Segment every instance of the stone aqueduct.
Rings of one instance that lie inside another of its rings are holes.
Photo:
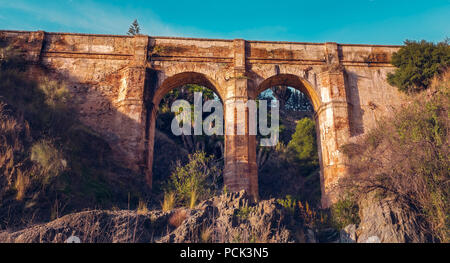
[[[132,169],[146,174],[148,183],[152,183],[152,168],[155,124],[159,102],[166,93],[185,84],[197,84],[210,88],[220,96],[225,105],[225,121],[235,118],[235,113],[226,110],[239,100],[255,99],[260,92],[273,86],[284,85],[296,88],[308,95],[314,107],[317,130],[321,171],[322,205],[329,206],[338,196],[336,189],[340,178],[346,175],[346,161],[339,147],[363,134],[373,126],[379,118],[404,101],[404,96],[386,82],[386,74],[393,70],[390,60],[392,53],[398,50],[399,46],[385,46],[327,43],[311,43],[205,39],[166,37],[102,35],[14,31],[0,31],[0,37],[20,47],[29,60],[47,67],[54,78],[65,80],[74,96],[72,102],[82,121],[103,136],[110,144],[116,157]],[[245,189],[257,197],[258,186],[255,137],[250,135],[226,135],[225,140],[225,158],[224,181],[230,191]]]

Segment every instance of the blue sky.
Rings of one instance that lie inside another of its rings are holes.
[[[23,30],[43,30],[51,32],[74,32],[108,34],[125,34],[132,20],[137,17],[144,34],[163,36],[201,37],[214,38],[287,41],[355,43],[380,44],[400,44],[406,39],[440,41],[450,36],[450,0],[321,0],[295,1],[267,0],[251,1],[239,0],[217,1],[213,0],[203,1],[172,1],[168,0],[132,1],[119,1],[113,0],[105,1],[71,0],[50,1],[0,0],[0,29]]]

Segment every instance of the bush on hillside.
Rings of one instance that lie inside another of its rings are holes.
[[[355,225],[359,224],[360,220],[358,212],[359,212],[359,208],[357,203],[353,197],[346,194],[345,196],[332,205],[330,209],[330,222],[333,227],[340,230],[351,224],[355,224]]]
[[[180,203],[192,208],[193,208],[198,201],[202,201],[210,197],[214,194],[220,191],[221,179],[221,172],[213,159],[213,156],[208,156],[203,152],[196,152],[188,156],[188,162],[183,165],[179,160],[177,163],[174,170],[171,175],[168,187],[168,192],[173,192],[176,194],[176,198]]]
[[[399,51],[393,54],[391,63],[398,68],[394,73],[389,74],[387,79],[390,84],[405,92],[415,92],[426,89],[429,87],[433,77],[443,72],[446,68],[450,66],[450,47],[448,41],[441,42],[436,44],[431,42],[427,42],[423,40],[419,42],[406,40],[405,42],[405,46],[401,47]]]
[[[368,193],[374,191],[383,195],[392,195],[400,202],[414,210],[417,216],[422,219],[424,229],[441,241],[450,242],[450,181],[449,140],[450,72],[447,71],[441,78],[433,80],[430,92],[421,94],[411,103],[395,112],[392,116],[382,121],[359,142],[346,145],[343,149],[350,160],[349,166],[351,177],[347,178],[345,185],[353,192],[357,200],[363,197]]]

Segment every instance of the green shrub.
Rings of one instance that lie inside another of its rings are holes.
[[[288,213],[288,214],[295,224],[301,222],[305,226],[314,229],[318,229],[327,228],[331,226],[329,221],[329,210],[321,210],[317,208],[311,207],[308,201],[299,201],[295,199],[290,195],[286,195],[286,197],[282,199],[277,199],[277,203],[279,203]]]
[[[44,185],[48,184],[50,182],[51,178],[59,175],[66,169],[67,165],[67,161],[63,158],[62,154],[54,145],[50,140],[40,140],[32,145],[30,159],[40,165],[43,177],[42,181]]]
[[[292,136],[291,140],[288,144],[288,148],[298,162],[305,166],[318,166],[318,155],[316,137],[316,133],[314,121],[309,118],[303,118],[297,122],[297,124],[295,132]]]
[[[360,220],[358,213],[360,211],[356,202],[353,198],[346,196],[331,206],[330,210],[331,212],[331,222],[334,227],[338,229],[342,229],[350,224],[359,224]]]
[[[168,186],[170,190],[175,192],[179,201],[186,206],[191,207],[195,204],[197,200],[201,201],[206,199],[220,190],[219,182],[220,176],[220,171],[213,159],[213,156],[206,156],[206,153],[202,152],[196,152],[188,156],[188,162],[183,166],[179,160],[177,163],[175,169],[171,175],[169,184]]]
[[[45,77],[40,80],[38,86],[44,95],[45,99],[45,104],[51,109],[55,111],[62,111],[66,114],[69,114],[66,111],[68,107],[67,106],[71,97],[69,90],[63,82],[56,81]]]
[[[277,202],[285,208],[289,213],[293,215],[295,213],[297,201],[290,195],[288,195],[283,199],[278,199]]]
[[[248,216],[253,212],[255,208],[247,205],[241,207],[236,211],[236,215],[239,219],[243,220],[248,219]]]
[[[450,66],[450,47],[448,41],[442,42],[435,44],[431,42],[427,42],[423,40],[419,42],[406,40],[405,42],[405,46],[401,47],[399,51],[393,54],[391,63],[398,68],[394,73],[388,74],[388,82],[392,85],[397,86],[399,90],[406,92],[413,92],[422,90],[428,88],[433,78],[437,75],[443,72],[446,68]]]

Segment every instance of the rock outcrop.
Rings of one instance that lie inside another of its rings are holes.
[[[112,211],[94,210],[77,213],[67,215],[46,224],[39,225],[15,232],[4,232],[0,233],[0,242],[21,243],[62,243],[72,236],[78,237],[82,243],[100,243],[123,242],[151,242],[157,239],[165,233],[167,220],[173,212],[167,213],[156,211],[140,215],[133,211],[126,210],[118,211]]]
[[[245,191],[230,193],[214,197],[201,203],[194,209],[179,208],[166,212],[155,210],[143,213],[130,210],[111,211],[107,210],[94,210],[70,214],[45,224],[38,225],[15,232],[7,231],[0,232],[0,243],[8,242],[31,243],[59,243],[73,241],[79,241],[83,243],[96,243],[100,242],[113,243],[139,243],[156,242],[160,243],[201,242],[218,242],[222,243],[243,242],[277,242],[284,243],[289,242],[312,243],[320,242],[345,243],[369,243],[424,242],[428,241],[426,235],[421,232],[416,220],[407,209],[401,207],[392,199],[377,199],[373,196],[360,202],[360,210],[361,223],[357,226],[349,225],[339,232],[334,228],[314,229],[307,228],[290,215],[275,199],[261,201],[257,203],[252,202]]]
[[[262,201],[256,204],[252,204],[246,193],[242,190],[241,192],[226,194],[218,196],[204,202],[199,205],[199,212],[185,220],[176,230],[161,239],[161,242],[267,242],[297,242],[293,229],[288,229],[288,223],[283,208],[274,199],[270,200]]]
[[[99,242],[231,242],[295,242],[304,241],[308,238],[298,239],[305,236],[302,229],[293,229],[288,227],[283,208],[274,200],[262,201],[253,205],[244,190],[242,192],[224,194],[203,202],[194,209],[175,209],[169,212],[155,211],[140,213],[130,210],[112,211],[96,210],[70,214],[48,223],[34,226],[16,232],[0,231],[0,242],[39,243],[60,243],[79,239],[82,243]]]
[[[374,193],[367,196],[364,200],[360,201],[360,217],[361,221],[356,231],[357,239],[357,243],[376,242],[373,240],[378,240],[383,243],[418,243],[427,242],[428,238],[426,234],[424,234],[417,220],[407,207],[402,206],[392,198],[385,198],[381,199],[376,197]]]

